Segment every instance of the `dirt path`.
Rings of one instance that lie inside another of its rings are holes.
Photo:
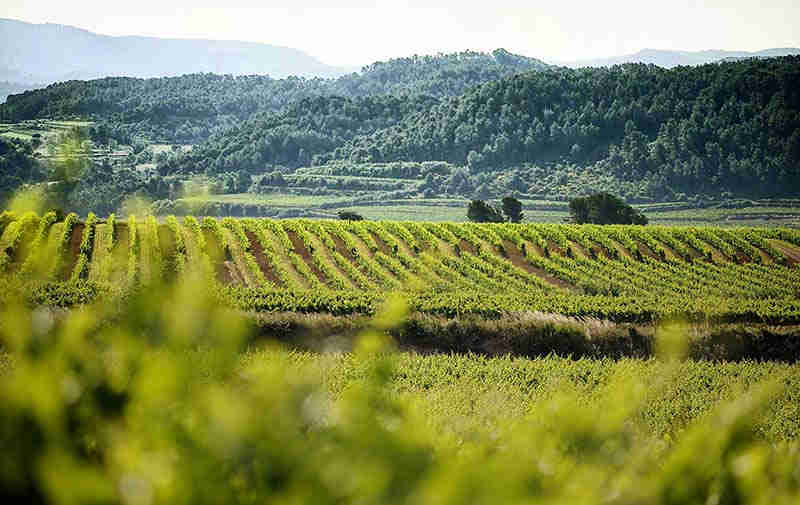
[[[656,261],[661,261],[661,258],[646,244],[642,241],[638,240],[635,240],[638,249],[643,256],[646,256]]]
[[[516,267],[532,275],[536,276],[555,287],[573,291],[580,290],[571,284],[548,273],[544,270],[533,265],[527,260],[520,249],[513,243],[507,240],[503,240],[503,246],[507,254],[506,258]],[[529,243],[525,242],[526,249],[533,248],[532,250],[539,249]],[[539,256],[544,256],[540,252]]]
[[[782,241],[776,240],[769,240],[770,244],[777,250],[784,254],[792,267],[800,262],[800,250],[793,246],[786,243]]]
[[[299,236],[293,230],[286,230],[287,233],[293,246],[294,252],[299,255],[322,284],[327,284],[327,280],[323,272],[315,265],[311,254],[303,243]]]
[[[464,239],[461,239],[458,244],[458,247],[461,252],[467,252],[473,255],[477,254],[476,253],[475,249],[472,244],[471,244]]]
[[[72,234],[70,238],[69,245],[66,252],[67,256],[64,269],[60,274],[60,280],[64,281],[69,280],[76,266],[80,252],[80,248],[85,228],[85,224],[81,223],[76,223],[72,230]]]
[[[368,232],[378,246],[379,251],[386,255],[390,257],[394,257],[394,253],[390,247],[375,233],[370,230]]]
[[[263,246],[256,235],[249,230],[245,230],[245,234],[251,245],[251,250],[256,262],[264,276],[268,281],[278,287],[285,287],[278,277],[274,269],[266,257]]]

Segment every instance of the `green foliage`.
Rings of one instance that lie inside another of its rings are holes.
[[[534,311],[623,322],[651,323],[675,318],[692,322],[795,324],[800,322],[798,252],[799,239],[788,229],[744,228],[723,233],[706,228],[492,223],[403,223],[332,220],[241,220],[187,217],[182,224],[172,217],[160,224],[152,216],[142,219],[132,216],[124,223],[113,217],[103,224],[93,215],[83,225],[73,213],[62,223],[53,223],[55,213],[44,215],[3,213],[5,227],[0,240],[0,280],[19,283],[26,297],[47,300],[38,295],[42,282],[63,292],[82,279],[115,291],[128,292],[152,284],[199,275],[223,305],[257,311],[330,312],[340,314],[370,313],[394,292],[403,292],[415,312],[452,317],[472,315],[488,318]],[[54,303],[61,305],[71,298],[59,295]]]
[[[364,219],[360,214],[350,211],[340,211],[336,213],[340,220],[353,221],[360,221]]]
[[[31,144],[21,141],[0,137],[0,207],[4,208],[11,196],[24,184],[38,182],[46,177],[44,168],[33,156],[33,148]]]
[[[63,314],[34,311],[8,300],[2,305],[0,377],[0,486],[7,501],[18,503],[308,503],[539,503],[795,503],[800,497],[797,442],[799,372],[797,366],[750,362],[727,364],[680,362],[673,354],[651,361],[487,358],[481,356],[394,354],[387,334],[405,315],[405,304],[395,297],[379,311],[351,353],[308,354],[272,348],[245,351],[251,329],[241,314],[220,307],[201,285],[188,280],[165,291],[155,289],[128,297],[121,305],[109,300]]]
[[[502,214],[497,209],[481,200],[474,200],[470,202],[467,211],[467,217],[472,222],[488,222],[499,223],[504,221]]]
[[[502,199],[502,209],[507,221],[513,223],[520,223],[524,218],[524,214],[522,211],[522,205],[520,201],[513,197],[508,196]]]
[[[375,63],[364,68],[360,74],[350,74],[337,79],[308,79],[293,77],[276,80],[264,75],[236,76],[205,74],[193,74],[170,78],[139,79],[119,77],[60,83],[22,95],[12,97],[4,104],[0,104],[0,119],[17,121],[46,117],[91,117],[99,122],[92,130],[93,137],[104,143],[111,137],[129,145],[136,136],[173,143],[195,143],[258,114],[276,112],[295,102],[308,98],[335,95],[352,98],[393,94],[398,96],[421,95],[436,97],[456,96],[476,85],[527,70],[547,68],[542,62],[498,50],[491,54],[469,52],[432,56],[418,56]]]
[[[626,224],[645,225],[649,222],[644,215],[617,197],[608,193],[600,193],[585,197],[581,197],[570,200],[569,207],[572,221],[578,224],[584,224],[588,223],[604,225],[613,224]]]
[[[347,160],[353,152],[368,150],[381,154],[375,162],[441,160],[493,175],[498,169],[512,169],[527,165],[520,180],[536,194],[543,185],[540,179],[557,171],[560,178],[566,179],[576,172],[594,175],[593,182],[608,178],[620,184],[639,186],[642,196],[661,199],[678,193],[719,195],[725,191],[745,195],[790,195],[799,184],[795,146],[800,136],[796,111],[800,110],[798,56],[667,69],[639,64],[623,65],[610,68],[552,69],[513,76],[479,86],[455,99],[445,101],[421,115],[410,115],[394,127],[353,139],[336,157]]]

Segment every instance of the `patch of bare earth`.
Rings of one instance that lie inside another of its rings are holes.
[[[260,269],[264,276],[268,281],[276,286],[282,287],[283,285],[274,270],[272,266],[265,256],[263,247],[255,234],[246,229],[245,233],[251,245],[251,251]]]
[[[748,256],[741,251],[737,250],[735,253],[735,256],[734,261],[738,264],[745,264],[750,262],[751,260]]]
[[[624,257],[631,260],[634,260],[633,253],[626,248],[621,244],[613,240],[611,242],[620,255],[620,257]]]
[[[64,269],[60,274],[60,280],[68,280],[71,276],[74,269],[77,263],[80,252],[80,247],[82,240],[85,227],[84,223],[76,223],[73,227],[67,251],[67,256]]]
[[[684,260],[684,258],[675,252],[670,246],[663,242],[659,242],[661,246],[665,251],[666,252],[666,256],[668,259],[677,260]]]
[[[578,255],[584,257],[582,258],[591,259],[592,257],[585,247],[582,246],[582,245],[575,242],[570,242],[569,244],[571,248],[575,251],[577,251]]]
[[[464,239],[461,239],[458,244],[459,250],[463,252],[468,252],[471,254],[475,255],[476,253],[475,249],[472,244],[471,244]]]
[[[299,255],[319,280],[319,281],[324,283],[326,282],[326,278],[324,274],[314,263],[312,256],[296,232],[290,230],[286,230],[291,242],[292,242],[295,253]]]
[[[378,235],[371,231],[368,231],[370,235],[376,243],[380,252],[392,258],[394,255],[393,251],[389,247]]]
[[[224,284],[235,284],[246,285],[246,282],[233,261],[225,261],[218,264],[217,273],[217,277],[218,281]]]
[[[554,242],[550,241],[547,242],[548,246],[548,250],[552,253],[550,254],[554,253],[557,254],[561,256],[566,256],[566,252]]]
[[[791,266],[793,266],[800,263],[800,250],[794,247],[781,242],[772,240],[771,245],[776,249],[785,255]]]
[[[635,242],[637,245],[638,249],[643,256],[646,256],[657,261],[661,261],[658,255],[656,255],[654,251],[650,249],[648,245],[641,241],[636,240]]]
[[[355,263],[355,258],[352,252],[347,247],[343,239],[337,235],[333,234],[329,234],[334,242],[336,251],[344,257],[349,261]]]
[[[540,278],[555,287],[571,290],[579,290],[575,286],[546,272],[546,271],[531,264],[524,256],[519,248],[510,241],[504,240],[503,243],[504,250],[506,251],[506,258],[516,267]],[[529,244],[525,247],[535,247]]]

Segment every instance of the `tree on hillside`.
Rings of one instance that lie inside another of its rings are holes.
[[[481,200],[473,200],[469,205],[467,213],[468,219],[473,222],[504,222],[505,220],[501,212],[492,206]]]
[[[522,211],[522,203],[514,197],[508,196],[502,199],[502,210],[508,222],[519,223],[523,220],[524,214]]]
[[[342,220],[353,221],[359,221],[364,220],[363,216],[355,212],[349,211],[339,211],[337,214],[338,218]]]
[[[580,224],[590,223],[597,224],[630,224],[645,225],[649,222],[644,215],[617,197],[608,193],[603,192],[586,197],[576,198],[570,201],[569,205],[571,221]]]

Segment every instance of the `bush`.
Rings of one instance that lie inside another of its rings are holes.
[[[569,204],[571,221],[580,224],[626,224],[645,225],[649,222],[641,212],[626,204],[619,198],[608,193],[598,193],[591,196],[572,199]]]

